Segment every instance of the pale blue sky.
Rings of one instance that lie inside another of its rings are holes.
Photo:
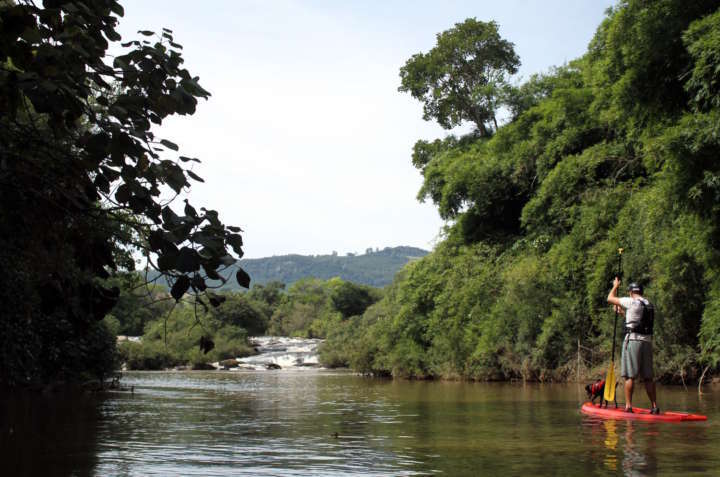
[[[293,253],[318,254],[361,252],[370,247],[409,245],[431,249],[443,224],[432,204],[420,204],[415,198],[422,179],[409,160],[415,140],[440,138],[447,133],[438,126],[422,120],[422,106],[406,94],[398,93],[398,70],[412,54],[433,48],[436,34],[469,17],[499,22],[501,35],[514,43],[523,64],[519,76],[525,77],[573,59],[583,54],[607,7],[615,3],[608,0],[516,1],[340,1],[262,0],[243,1],[127,0],[119,28],[124,41],[138,37],[136,30],[170,28],[183,48],[186,66],[214,96],[200,104],[195,116],[174,118],[163,125],[157,134],[180,144],[181,152],[204,160],[195,169],[207,182],[193,185],[190,197],[194,205],[217,209],[226,223],[243,227],[247,258]]]

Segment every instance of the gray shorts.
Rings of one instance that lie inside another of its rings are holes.
[[[623,342],[623,348],[621,362],[621,374],[623,378],[629,378],[634,379],[639,377],[645,380],[651,380],[653,377],[653,349],[651,341],[627,340]]]

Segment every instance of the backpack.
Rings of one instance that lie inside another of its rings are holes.
[[[653,335],[654,317],[654,307],[649,301],[647,304],[641,300],[634,300],[634,302],[638,302],[642,308],[641,318],[639,322],[634,322],[626,328],[627,333],[636,333],[646,335]]]

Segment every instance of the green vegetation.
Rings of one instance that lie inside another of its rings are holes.
[[[387,247],[381,250],[368,248],[364,254],[340,256],[336,254],[307,256],[293,254],[254,259],[242,259],[238,263],[253,279],[253,284],[265,284],[275,281],[290,285],[302,279],[310,277],[325,280],[337,277],[349,281],[374,287],[384,287],[391,283],[395,274],[410,261],[427,255],[427,251],[414,247],[401,246],[397,247]],[[233,280],[229,280],[224,284],[215,282],[223,290],[237,290],[239,285]],[[233,276],[237,267],[233,265],[221,274],[227,277]]]
[[[212,295],[219,303],[214,307],[203,307],[201,302],[184,300],[176,304],[167,292],[161,289],[149,294],[138,294],[136,290],[123,289],[118,304],[111,315],[106,316],[104,320],[112,330],[127,331],[123,334],[141,337],[141,341],[122,341],[119,346],[119,360],[130,369],[163,369],[176,366],[189,366],[200,368],[210,363],[253,354],[253,350],[248,342],[248,336],[263,334],[278,303],[284,285],[277,283],[272,283],[265,286],[257,285],[248,293],[227,293]],[[134,277],[127,277],[123,283],[125,286],[142,280],[136,273]],[[143,328],[136,332],[140,320],[144,320]]]
[[[121,359],[129,369],[145,369],[156,370],[181,365],[186,365],[201,369],[208,363],[244,356],[252,355],[254,351],[247,342],[248,330],[264,320],[262,316],[242,294],[234,294],[218,307],[207,311],[197,310],[194,305],[186,304],[178,305],[172,314],[172,320],[157,319],[148,325],[141,342],[121,342],[119,348]]]
[[[485,23],[471,18],[453,28],[437,35],[437,45],[426,54],[417,53],[400,69],[401,85],[399,91],[407,92],[424,103],[424,120],[435,119],[442,126],[449,129],[466,121],[473,122],[480,137],[489,135],[498,126],[496,114],[499,99],[508,86],[506,79],[508,75],[516,73],[520,64],[512,43],[500,37],[497,24],[493,22]]]
[[[384,291],[350,281],[379,285],[421,250],[400,247],[358,256],[286,257],[242,262],[261,282],[246,294],[218,294],[213,285],[229,286],[228,271],[241,287],[249,288],[250,275],[236,264],[243,251],[238,228],[222,224],[216,211],[184,205],[176,210],[160,199],[163,191],[179,194],[200,177],[187,167],[198,160],[177,154],[179,146],[150,132],[168,116],[194,114],[198,99],[210,96],[186,69],[171,30],[139,32],[145,40],[127,42],[111,63],[106,55],[109,43],[121,40],[114,27],[123,10],[115,0],[46,2],[42,8],[24,0],[0,3],[0,265],[5,272],[0,282],[4,311],[0,323],[0,387],[107,377],[117,367],[114,334],[144,334],[142,344],[125,343],[120,352],[131,367],[156,368],[185,363],[195,365],[248,353],[247,335],[266,333],[327,337],[320,356],[327,365],[349,365],[360,371],[404,377],[561,380],[575,374],[578,352],[585,350],[584,372],[606,368],[613,314],[605,302],[618,247],[626,248],[625,277],[646,284],[646,294],[656,305],[656,368],[664,381],[690,380],[720,367],[720,44],[720,11],[715,0],[624,0],[608,13],[583,57],[514,87],[508,80],[520,64],[512,44],[498,35],[498,25],[470,19],[439,35],[434,49],[411,57],[400,71],[400,90],[423,102],[425,117],[449,128],[469,121],[476,129],[464,136],[415,143],[411,160],[425,179],[417,197],[434,202],[447,224],[444,241],[430,254],[407,264]],[[140,252],[155,273],[135,274],[133,254]],[[143,283],[167,276],[169,290]]]
[[[429,255],[406,266],[379,302],[328,331],[323,353],[333,363],[347,363],[359,371],[398,376],[485,379],[563,380],[575,376],[579,343],[584,357],[582,373],[592,373],[607,367],[612,333],[612,312],[604,301],[612,280],[617,247],[625,247],[625,277],[646,284],[646,295],[656,304],[655,351],[657,375],[664,381],[696,380],[703,370],[718,370],[720,359],[720,165],[720,11],[716,1],[625,0],[609,11],[584,56],[516,87],[493,83],[493,76],[480,75],[488,58],[506,58],[495,78],[514,71],[512,45],[497,37],[497,25],[468,20],[439,35],[437,46],[427,54],[414,55],[401,71],[401,88],[425,103],[425,116],[448,128],[466,119],[474,122],[478,129],[469,135],[416,143],[412,160],[425,179],[418,198],[433,201],[448,223],[445,240]],[[506,123],[493,130],[487,123],[502,106],[511,114]],[[460,45],[464,64],[446,53],[450,45]],[[458,75],[457,68],[470,68],[473,83]]]
[[[136,272],[117,272],[106,282],[114,286],[117,286],[120,292],[117,302],[110,313],[103,320],[114,335],[121,335],[138,336],[143,334],[147,324],[162,317],[166,317],[172,311],[174,300],[170,295],[166,287],[147,283],[142,275]]]
[[[0,387],[95,379],[104,380],[115,368],[114,339],[103,319],[118,301],[121,287],[107,282],[111,275],[134,269],[133,251],[142,253],[151,267],[170,278],[170,295],[178,302],[187,291],[212,304],[219,301],[206,292],[206,279],[219,279],[218,271],[237,261],[230,251],[242,257],[242,240],[237,227],[223,225],[215,210],[196,209],[186,201],[181,216],[167,203],[167,192],[179,193],[201,178],[188,167],[199,160],[179,155],[176,143],[156,137],[151,130],[172,115],[193,115],[199,99],[211,96],[183,66],[181,51],[170,30],[139,32],[143,39],[124,43],[112,59],[106,55],[110,43],[121,39],[115,28],[124,10],[116,0],[45,2],[40,7],[30,0],[0,1],[0,264],[4,273],[0,279],[0,299],[5,307],[0,322]],[[239,269],[235,275],[241,286],[249,287],[249,275]]]
[[[268,333],[274,335],[325,338],[329,331],[352,316],[360,315],[371,305],[381,299],[381,290],[345,281],[337,277],[326,281],[311,278],[301,280],[293,284],[281,297],[269,323]]]
[[[120,344],[120,359],[130,369],[163,369],[179,365],[200,368],[210,363],[249,355],[255,352],[248,343],[247,337],[266,334],[323,338],[352,318],[363,314],[368,307],[380,300],[382,294],[379,289],[351,283],[336,277],[326,281],[308,278],[296,282],[285,291],[283,283],[271,282],[265,285],[256,285],[247,293],[228,292],[216,295],[221,302],[217,307],[205,309],[195,304],[182,302],[172,309],[172,320],[167,320],[166,301],[156,302],[151,306],[140,342],[126,341]],[[115,329],[128,329],[129,325],[137,323],[137,307],[133,313],[110,315],[104,319],[112,322]],[[331,353],[326,353],[326,363],[339,367],[348,363],[331,360]],[[127,293],[123,292],[120,303]]]

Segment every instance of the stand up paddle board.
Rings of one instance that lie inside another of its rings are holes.
[[[633,407],[633,413],[625,412],[624,407],[614,408],[613,404],[606,408],[590,402],[587,402],[582,405],[581,412],[588,415],[609,419],[636,420],[645,421],[668,422],[707,421],[707,416],[702,415],[670,411],[663,412],[660,414],[651,414],[649,409]]]

